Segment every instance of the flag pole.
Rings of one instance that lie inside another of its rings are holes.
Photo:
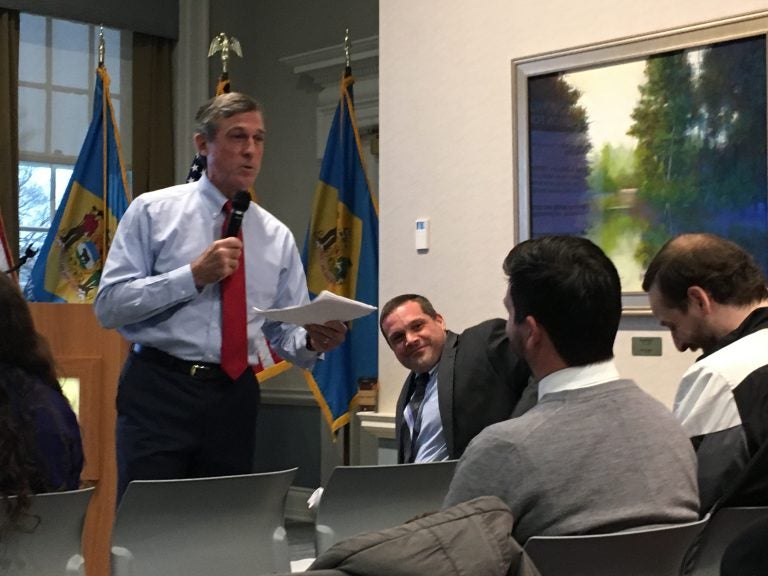
[[[348,466],[352,463],[350,462],[351,452],[351,440],[352,420],[350,417],[343,427],[343,452],[342,459],[343,465]],[[351,41],[349,35],[349,29],[347,26],[345,29],[344,43],[345,67],[344,76],[346,77],[351,76]]]
[[[345,65],[346,73],[351,73],[351,41],[349,35],[349,28],[346,28],[345,31],[344,45],[345,61]]]
[[[100,25],[99,29],[98,48],[98,63],[97,76],[102,75],[102,103],[101,108],[102,124],[102,165],[104,168],[102,171],[102,213],[106,216],[108,213],[109,202],[108,195],[108,171],[106,167],[108,166],[108,126],[107,124],[109,112],[107,105],[107,100],[110,88],[103,75],[105,58],[105,43],[103,25]],[[104,219],[105,232],[101,235],[100,242],[101,253],[106,257],[108,248],[108,237],[109,233],[108,222],[108,218]]]
[[[98,66],[103,68],[105,59],[105,45],[103,23],[99,28],[98,58]]]

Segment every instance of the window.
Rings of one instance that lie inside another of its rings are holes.
[[[20,19],[19,90],[19,254],[23,255],[28,247],[41,248],[57,208],[64,194],[91,120],[92,103],[98,60],[99,26],[22,13]],[[112,29],[104,29],[105,49],[105,64],[110,76],[110,90],[123,146],[122,151],[126,169],[130,166],[130,143],[131,33]],[[33,257],[20,270],[20,280],[22,287],[26,284],[34,262]]]

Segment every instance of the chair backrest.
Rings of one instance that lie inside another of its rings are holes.
[[[605,534],[570,536],[539,536],[530,538],[523,547],[543,576],[614,576],[618,574],[625,576],[678,576],[685,552],[706,523],[705,519],[690,523],[643,528],[635,530]]]
[[[0,535],[0,574],[12,574],[18,576],[40,576],[74,574],[84,574],[83,557],[81,551],[82,533],[88,504],[94,491],[93,487],[78,490],[39,494],[33,496],[30,509],[26,511],[20,522],[19,529],[14,529]],[[5,507],[0,504],[0,524],[4,524]]]
[[[322,494],[316,517],[315,546],[318,555],[340,540],[359,533],[384,529],[399,525],[420,514],[440,510],[454,473],[456,460],[429,463],[363,466],[341,466],[334,469]]]
[[[721,560],[725,549],[729,543],[743,531],[756,521],[768,517],[768,507],[725,507],[717,510],[712,516],[692,548],[683,574],[697,576],[719,576]]]
[[[190,576],[218,574],[233,576],[290,571],[290,554],[284,526],[285,499],[297,468],[282,471],[210,478],[134,481],[129,484],[118,508],[112,538],[112,562],[113,576],[133,575],[150,576]]]

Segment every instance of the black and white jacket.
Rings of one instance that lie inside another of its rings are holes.
[[[739,477],[749,462],[768,440],[768,306],[753,311],[738,328],[722,339],[716,350],[701,357],[687,371],[683,377],[675,399],[674,412],[694,444],[699,462],[699,484],[702,513],[708,511]]]

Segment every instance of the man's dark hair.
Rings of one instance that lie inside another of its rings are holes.
[[[235,92],[218,95],[209,100],[199,108],[195,118],[197,125],[195,132],[203,135],[206,141],[214,141],[220,120],[242,113],[255,111],[264,114],[260,103],[246,94]]]
[[[431,303],[426,297],[416,294],[402,294],[391,299],[384,305],[381,312],[379,325],[383,336],[388,343],[387,335],[384,332],[383,323],[386,319],[395,309],[408,302],[412,301],[418,303],[424,313],[434,320],[438,315]]]
[[[686,312],[688,305],[687,289],[697,285],[707,292],[714,301],[724,305],[745,306],[759,302],[768,298],[765,276],[751,255],[735,243],[715,235],[703,233],[682,235],[668,241],[652,260],[644,276],[642,287],[647,293],[656,282],[666,306]]]
[[[620,279],[615,266],[599,247],[587,239],[573,236],[548,236],[522,242],[513,248],[505,259],[503,267],[508,277],[509,296],[514,307],[514,323],[519,324],[530,315],[545,329],[557,352],[569,366],[581,366],[611,359],[622,308]]]

